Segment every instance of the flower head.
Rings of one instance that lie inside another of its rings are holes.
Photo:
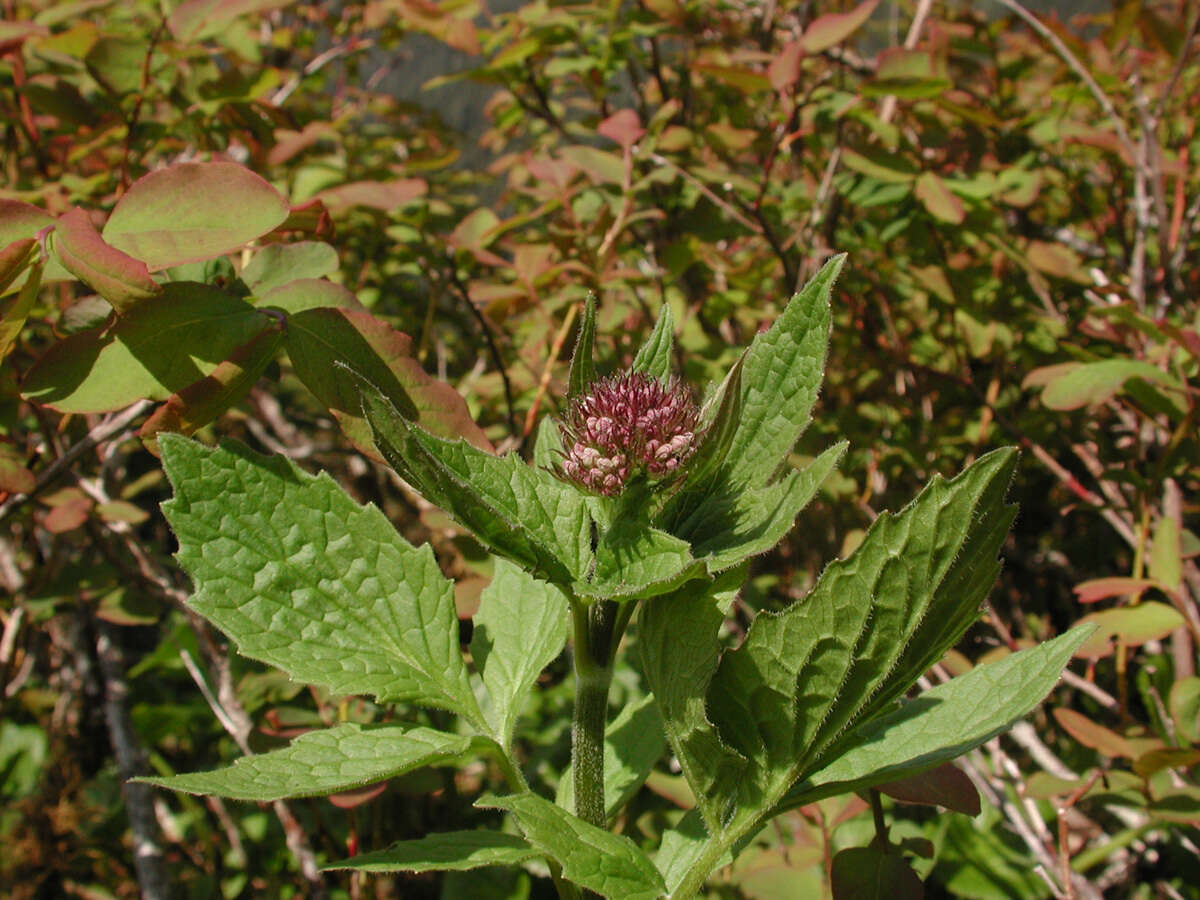
[[[610,497],[620,493],[635,475],[642,473],[657,481],[675,472],[694,453],[699,412],[686,386],[673,377],[665,382],[640,372],[630,372],[611,376],[593,382],[586,393],[572,399],[562,421],[566,448],[560,470],[564,477],[594,493]]]

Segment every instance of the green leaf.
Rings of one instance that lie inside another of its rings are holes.
[[[243,166],[229,162],[180,163],[147,174],[134,183],[116,205],[102,232],[105,241],[155,270],[223,255],[273,230],[287,218],[290,208],[281,195],[266,181]]]
[[[576,580],[571,589],[580,597],[625,601],[652,597],[672,590],[703,572],[703,563],[693,558],[690,545],[685,541],[652,527],[632,516],[620,516],[601,536],[595,549],[595,570],[587,580]]]
[[[496,559],[492,581],[481,593],[479,611],[475,614],[471,652],[491,701],[484,711],[493,735],[502,748],[510,747],[515,721],[540,672],[561,653],[566,641],[569,623],[568,601],[560,590],[546,582],[536,580],[517,566],[503,559]]]
[[[1006,730],[1036,707],[1055,685],[1074,652],[1093,630],[1088,626],[1078,626],[1059,637],[1035,647],[1013,653],[997,661],[976,666],[964,674],[903,702],[899,708],[877,717],[854,730],[837,758],[791,789],[779,809],[786,809],[917,774],[960,756]]]
[[[228,634],[244,655],[275,665],[299,681],[325,686],[335,694],[372,694],[382,701],[407,701],[455,711],[477,724],[482,721],[461,654],[452,584],[442,575],[429,545],[416,549],[409,545],[374,506],[359,507],[328,475],[309,476],[287,459],[262,457],[231,441],[213,449],[168,433],[158,439],[164,465],[176,495],[162,507],[181,545],[177,557],[196,585],[189,605]]]
[[[352,442],[365,452],[374,452],[370,427],[362,417],[363,408],[359,393],[361,379],[370,382],[393,404],[428,431],[445,438],[461,437],[480,449],[490,449],[492,445],[472,419],[464,399],[451,386],[428,375],[416,359],[411,338],[363,310],[343,308],[308,308],[289,313],[285,344],[297,376],[322,404],[331,410]],[[306,281],[298,285],[280,287],[275,298],[301,287],[307,296]]]
[[[680,533],[693,542],[695,555],[704,559],[709,572],[715,573],[731,567],[750,557],[770,550],[792,530],[797,515],[812,499],[821,485],[837,466],[845,452],[848,443],[843,442],[828,449],[803,469],[794,470],[782,479],[757,490],[748,490],[731,497],[714,491],[679,528]]]
[[[299,278],[261,293],[255,300],[257,306],[274,308],[291,315],[322,308],[336,308],[363,311],[355,295],[345,288],[332,282],[318,278]]]
[[[1080,623],[1092,623],[1098,627],[1095,633],[1079,648],[1078,656],[1098,659],[1114,653],[1114,645],[1136,646],[1151,640],[1160,639],[1185,623],[1183,616],[1174,608],[1163,603],[1150,601],[1127,607],[1119,607],[1087,615],[1080,619]]]
[[[127,310],[113,325],[71,335],[53,346],[32,366],[23,385],[24,397],[62,412],[87,413],[119,409],[141,399],[164,400],[208,375],[240,347],[277,323],[277,319],[224,292],[202,284],[182,282],[164,285],[161,295]]]
[[[626,704],[616,718],[607,725],[604,749],[604,786],[606,815],[610,820],[618,814],[645,782],[654,766],[662,756],[666,745],[664,725],[653,695],[647,695],[639,700]],[[560,778],[556,803],[565,810],[574,809],[574,796],[572,766],[568,765]]]
[[[39,208],[25,202],[0,198],[0,247],[8,248],[13,242],[24,239],[35,239],[42,230],[55,224],[55,218]],[[42,277],[43,284],[74,279],[57,260],[50,258]],[[18,290],[26,281],[19,273],[14,280],[0,289],[0,295]]]
[[[631,371],[645,373],[660,380],[665,380],[669,377],[672,358],[674,331],[673,317],[669,304],[663,303],[661,307],[659,317],[655,327],[633,360]]]
[[[89,216],[78,206],[58,219],[51,246],[54,254],[66,269],[110,302],[119,313],[126,311],[136,304],[160,293],[162,289],[151,277],[144,263],[106,244],[91,223]]]
[[[1072,410],[1104,402],[1116,395],[1131,378],[1140,378],[1148,382],[1157,383],[1179,390],[1183,388],[1175,378],[1150,364],[1139,360],[1125,359],[1110,359],[1097,362],[1073,364],[1065,364],[1058,369],[1058,374],[1043,388],[1042,399],[1047,407],[1058,410]]]
[[[564,878],[604,897],[620,900],[657,900],[665,889],[661,876],[648,857],[628,837],[611,833],[584,822],[549,801],[530,792],[503,797],[488,796],[477,802],[476,806],[504,809],[512,813],[528,841],[536,848],[560,864]]]
[[[1169,708],[1179,734],[1185,740],[1192,744],[1200,743],[1200,677],[1189,676],[1178,680],[1172,685],[1169,696]]]
[[[1148,575],[1173,591],[1179,591],[1182,583],[1182,559],[1180,522],[1173,517],[1164,515],[1160,520],[1155,529],[1149,557]]]
[[[190,435],[219,416],[247,395],[269,363],[274,359],[283,337],[284,323],[281,319],[234,351],[229,358],[221,363],[207,376],[171,396],[143,425],[138,434],[144,440],[166,431]]]
[[[744,775],[747,759],[725,743],[706,714],[706,692],[718,664],[721,645],[717,635],[725,616],[724,610],[741,588],[745,573],[739,567],[699,589],[690,585],[640,606],[638,642],[644,672],[659,706],[669,741],[711,833],[719,833],[734,787]]]
[[[279,243],[269,244],[257,252],[241,272],[241,281],[258,296],[297,279],[318,279],[338,271],[339,264],[336,250],[327,243],[312,241],[301,241],[294,243],[285,244]]]
[[[708,490],[719,476],[738,428],[742,399],[741,378],[746,355],[743,353],[701,412],[702,442],[685,468],[684,478],[661,518],[665,522],[677,522],[683,520],[707,494]]]
[[[15,344],[35,303],[42,282],[41,278],[45,265],[39,262],[32,266],[20,289],[14,297],[0,301],[0,363],[4,360]]]
[[[594,295],[589,293],[585,302],[583,317],[572,358],[568,379],[568,399],[586,394],[588,386],[596,379],[593,357],[596,325],[596,308]]]
[[[374,386],[362,385],[363,412],[371,426],[375,443],[391,466],[429,500],[453,516],[488,547],[559,584],[570,584],[582,575],[590,559],[590,518],[582,495],[547,472],[527,466],[515,453],[500,458],[460,442],[443,441],[410,422]]]
[[[299,736],[288,747],[266,753],[242,757],[230,766],[217,770],[164,777],[147,777],[134,780],[192,794],[215,795],[240,800],[265,802],[283,798],[323,796],[389,779],[422,767],[450,762],[469,751],[471,738],[439,732],[428,728],[396,724],[366,725],[347,723],[329,729],[314,731]]]
[[[830,293],[845,260],[845,254],[832,258],[803,289],[792,298],[783,313],[767,332],[757,335],[747,352],[741,379],[741,415],[728,452],[724,474],[732,493],[747,487],[754,489],[764,486],[777,471],[810,421],[810,413],[821,384],[830,326]]]
[[[895,847],[886,852],[877,846],[846,848],[833,857],[831,872],[831,889],[833,900],[922,900],[924,893],[923,884],[902,854]]]
[[[751,776],[740,784],[741,815],[749,819],[776,802],[794,781],[822,764],[848,730],[893,702],[951,647],[975,618],[999,571],[997,554],[1016,511],[1002,502],[1017,460],[1014,450],[989,453],[949,483],[937,476],[901,514],[880,514],[852,556],[827,566],[809,595],[780,614],[759,613],[741,646],[723,656],[708,692],[708,713],[727,743],[752,761]]]
[[[673,895],[683,879],[698,862],[701,855],[709,844],[709,837],[702,817],[696,808],[685,814],[676,827],[663,833],[659,849],[654,860],[666,883],[669,895]],[[732,853],[726,851],[713,868],[719,868],[733,863]]]
[[[433,833],[419,839],[398,842],[384,850],[361,854],[352,858],[323,866],[324,871],[348,869],[375,873],[465,870],[486,866],[516,866],[540,854],[526,841],[517,836],[493,831],[474,830]]]
[[[0,296],[5,295],[11,285],[35,263],[35,257],[39,256],[38,249],[38,243],[32,238],[18,238],[9,243],[0,250]]]
[[[239,16],[281,8],[287,5],[288,0],[186,0],[174,7],[167,21],[171,31],[181,42],[194,43],[219,35],[226,30]]]
[[[846,13],[831,13],[820,16],[810,23],[799,41],[806,52],[812,54],[818,53],[842,42],[860,28],[869,18],[878,4],[878,0],[868,0]]]
[[[939,176],[932,172],[925,172],[918,177],[914,186],[914,193],[917,198],[935,218],[953,224],[961,224],[965,218],[965,210],[961,199],[950,190]]]
[[[561,434],[557,425],[553,418],[545,415],[539,423],[532,452],[531,462],[534,467],[552,471],[561,457],[559,455],[563,449]]]

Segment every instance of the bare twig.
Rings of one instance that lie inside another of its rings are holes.
[[[277,107],[282,105],[300,85],[304,79],[314,74],[334,60],[357,50],[373,45],[373,41],[367,38],[355,37],[329,48],[315,57],[306,64],[302,71],[296,74],[277,90],[269,100],[270,104]]]
[[[96,650],[104,687],[104,711],[110,739],[122,780],[122,791],[133,841],[133,858],[142,895],[147,900],[167,900],[172,894],[168,879],[160,832],[153,807],[153,789],[148,785],[129,781],[136,776],[148,773],[144,752],[128,711],[128,692],[121,655],[111,627],[106,622],[95,620]]]
[[[26,502],[39,494],[69,469],[74,461],[97,445],[114,438],[130,428],[131,424],[153,404],[144,399],[121,411],[108,416],[88,432],[80,441],[68,448],[39,473],[34,487],[28,494],[16,494],[0,506],[0,523]]]

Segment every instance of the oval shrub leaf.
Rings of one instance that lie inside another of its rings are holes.
[[[273,230],[287,218],[290,208],[281,195],[264,179],[243,166],[228,162],[180,163],[151,173],[136,181],[118,202],[102,232],[106,243],[144,262],[151,271],[223,255]]]

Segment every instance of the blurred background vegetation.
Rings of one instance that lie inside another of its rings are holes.
[[[1016,3],[635,0],[631,3],[195,0],[180,3],[5,0],[0,32],[0,250],[26,236],[27,204],[55,217],[82,206],[98,225],[136,178],[176,161],[236,160],[266,178],[293,206],[291,218],[252,249],[167,273],[246,293],[245,267],[266,245],[302,241],[334,247],[321,290],[410,338],[424,370],[456,386],[496,446],[522,453],[539,419],[561,409],[567,357],[585,294],[598,295],[602,360],[624,366],[665,302],[678,321],[678,368],[698,387],[717,376],[829,254],[851,254],[834,296],[835,323],[825,390],[800,455],[849,438],[848,460],[780,549],[761,559],[729,625],[733,641],[757,611],[799,601],[826,559],[849,550],[879,510],[900,506],[935,472],[950,474],[995,445],[1018,444],[1024,457],[1010,496],[1022,507],[990,607],[963,645],[926,676],[933,682],[1089,619],[1101,625],[1041,713],[960,763],[986,801],[979,818],[896,802],[894,831],[919,858],[928,897],[1200,897],[1198,458],[1200,234],[1198,2],[1140,0],[1082,5],[1069,20]],[[134,897],[157,876],[135,863],[134,844],[158,848],[172,897],[547,897],[538,870],[377,879],[316,874],[320,863],[434,830],[471,826],[484,770],[430,770],[357,795],[259,807],[129,790],[128,774],[208,768],[337,720],[373,721],[390,713],[361,699],[323,696],[238,657],[182,605],[187,594],[158,505],[168,494],[146,422],[160,396],[93,412],[66,412],[21,395],[55,346],[107,323],[111,307],[50,268],[30,310],[17,310],[16,282],[0,301],[0,675],[0,882],[10,897]],[[360,499],[378,503],[411,541],[431,541],[458,590],[463,639],[490,565],[480,548],[348,441],[298,359],[264,357],[261,377],[188,419],[205,441],[227,435],[331,473]],[[854,799],[821,803],[786,815],[711,886],[711,896],[776,900],[822,896],[832,854],[873,834],[867,805]],[[566,663],[558,661],[521,725],[530,777],[552,787],[568,758]],[[618,828],[649,846],[688,802],[683,781],[665,758]],[[613,693],[618,703],[642,690],[631,668]],[[163,335],[164,352],[189,354],[186,336]]]

